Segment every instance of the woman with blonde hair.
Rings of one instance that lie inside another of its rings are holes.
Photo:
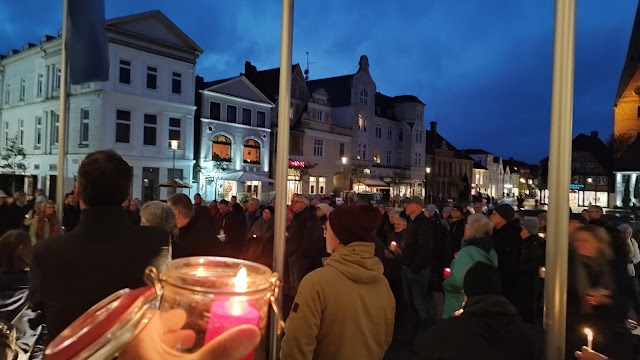
[[[60,235],[60,226],[54,201],[40,202],[41,206],[37,211],[29,227],[29,232],[36,242],[55,236]]]
[[[166,203],[159,201],[152,201],[144,204],[141,209],[140,214],[140,226],[156,226],[164,228],[168,230],[170,234],[170,246],[162,249],[157,259],[153,260],[153,266],[155,266],[158,271],[162,271],[168,264],[171,260],[171,245],[178,236],[178,227],[176,223],[175,215],[171,207]]]

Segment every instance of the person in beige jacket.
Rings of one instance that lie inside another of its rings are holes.
[[[324,266],[306,275],[301,282],[293,305],[287,321],[280,354],[281,360],[360,360],[382,359],[392,340],[394,324],[395,301],[387,281],[383,274],[383,266],[380,260],[374,256],[375,245],[371,240],[381,218],[380,211],[368,205],[343,205],[332,211],[325,226],[326,248],[331,257],[324,259]]]

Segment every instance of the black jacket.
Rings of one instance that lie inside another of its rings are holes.
[[[162,247],[169,246],[169,232],[159,227],[134,226],[128,220],[121,206],[87,208],[81,212],[80,222],[72,232],[48,238],[37,243],[33,251],[30,275],[29,296],[34,307],[43,310],[48,328],[50,341],[88,309],[109,295],[124,288],[134,288],[145,286],[144,271],[160,253]]]
[[[518,220],[512,220],[499,229],[494,229],[493,236],[495,248],[498,258],[498,269],[500,273],[503,296],[515,304],[518,284],[522,247],[522,239],[520,235],[521,228]]]
[[[62,225],[65,229],[64,232],[69,232],[73,230],[77,225],[79,221],[80,217],[80,210],[78,206],[69,204],[65,204],[63,208],[63,220]]]
[[[402,264],[410,269],[414,274],[426,268],[431,268],[433,261],[434,235],[434,224],[421,212],[409,223],[405,232],[405,248],[403,249]]]
[[[450,229],[448,233],[453,253],[456,253],[460,251],[461,247],[462,238],[464,237],[464,231],[466,223],[465,219],[461,217],[461,218],[450,223]]]
[[[214,230],[212,235],[215,235],[215,240],[219,242],[217,235],[220,235],[221,230],[223,230],[225,235],[226,240],[222,245],[222,249],[223,256],[227,256],[236,258],[240,258],[244,250],[244,245],[246,241],[246,226],[241,216],[232,211],[228,211],[226,214],[218,213],[214,219]]]
[[[16,203],[12,203],[6,207],[5,211],[3,215],[5,218],[2,223],[6,224],[6,231],[20,229],[21,226],[29,210],[28,206],[26,204],[22,207],[17,205]]]
[[[542,313],[538,310],[542,309],[541,305],[543,292],[541,288],[542,283],[539,274],[540,267],[544,266],[545,262],[545,247],[544,240],[538,236],[534,234],[523,240],[522,251],[521,257],[516,305],[521,316],[527,323],[539,323]]]
[[[452,317],[441,321],[417,342],[418,360],[455,360],[478,359],[505,359],[532,360],[537,359],[535,335],[531,329],[517,318],[515,310],[504,297],[492,295],[479,296],[468,299],[463,312],[459,317]]]
[[[299,213],[295,214],[288,229],[289,236],[286,245],[286,250],[287,258],[294,255],[301,258],[312,259],[315,267],[321,266],[321,259],[325,254],[326,245],[323,234],[323,230],[321,222],[317,217],[313,208],[309,207]]]
[[[201,216],[194,215],[188,223],[179,229],[177,238],[174,242],[172,248],[172,258],[175,259],[184,257],[199,256],[226,256],[223,250],[224,245],[217,237],[212,228],[211,223]]]

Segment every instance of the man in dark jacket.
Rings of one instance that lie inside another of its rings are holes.
[[[516,306],[523,320],[534,325],[542,325],[542,313],[543,289],[541,289],[542,282],[539,275],[540,269],[545,263],[545,247],[544,240],[537,235],[539,228],[537,219],[533,218],[525,218],[522,222],[521,238],[523,239],[518,286]]]
[[[425,215],[423,211],[424,203],[420,197],[415,196],[404,200],[406,213],[411,219],[405,232],[405,246],[402,252],[402,276],[404,297],[407,307],[410,330],[410,340],[414,340],[419,331],[426,330],[430,322],[427,292],[433,258],[434,238],[434,225]]]
[[[7,231],[10,230],[20,229],[21,226],[29,210],[27,203],[26,196],[24,192],[20,191],[16,191],[13,196],[14,201],[9,205],[6,208],[4,216],[6,217]]]
[[[451,220],[449,233],[448,233],[453,254],[457,253],[461,247],[462,239],[464,236],[464,231],[466,223],[463,213],[464,209],[462,205],[456,205],[452,207],[451,214]]]
[[[503,296],[515,304],[516,300],[515,297],[518,285],[518,276],[520,268],[520,264],[522,247],[522,239],[520,235],[521,228],[519,222],[515,219],[515,212],[512,206],[508,204],[501,204],[494,209],[490,216],[490,219],[494,225],[493,237],[495,244],[495,249],[498,256],[498,266],[501,276],[501,281]]]
[[[131,194],[133,170],[125,160],[112,150],[101,150],[87,155],[80,165],[75,191],[82,211],[80,221],[74,231],[39,241],[33,251],[30,275],[29,298],[35,308],[43,311],[51,340],[88,309],[109,295],[124,288],[136,288],[145,286],[144,277],[145,270],[161,252],[161,248],[169,246],[169,233],[163,228],[151,226],[145,227],[135,226],[129,222],[121,205]]]
[[[211,228],[211,223],[203,216],[199,216],[195,214],[194,207],[190,199],[186,194],[178,193],[170,196],[167,200],[167,204],[172,208],[176,218],[176,224],[179,228],[178,237],[174,242],[172,248],[172,258],[175,259],[184,257],[199,256],[221,256],[226,255],[224,252],[224,244],[216,237]],[[205,207],[200,206],[204,211],[208,213]]]
[[[224,252],[225,256],[228,256],[236,258],[241,258],[243,254],[243,248],[246,235],[245,226],[241,216],[232,211],[230,203],[223,199],[218,204],[219,212],[213,220],[214,226],[214,235],[220,240],[224,240],[225,245]]]
[[[65,202],[63,208],[63,220],[62,225],[64,228],[64,232],[69,232],[73,230],[78,223],[80,218],[80,210],[74,196],[73,192],[67,194],[65,198]]]
[[[310,202],[304,195],[296,195],[293,200],[292,204],[295,214],[288,229],[288,235],[286,246],[286,255],[288,259],[292,290],[294,295],[297,291],[298,285],[304,276],[310,272],[322,266],[321,260],[325,253],[326,246],[323,234],[323,229],[322,224],[316,215],[314,209],[310,207]]]
[[[478,262],[466,272],[464,279],[464,290],[467,300],[461,314],[441,321],[424,336],[418,343],[417,349],[421,360],[497,359],[509,359],[530,360],[537,359],[535,336],[531,329],[517,318],[516,311],[504,297],[500,296],[500,275],[497,269],[491,265],[483,262]]]

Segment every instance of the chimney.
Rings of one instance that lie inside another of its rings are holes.
[[[252,65],[250,61],[246,61],[245,64],[245,75],[248,79],[249,78],[253,76],[257,73],[257,68],[253,65]]]
[[[435,121],[431,121],[430,124],[430,131],[435,134],[436,132],[437,134],[437,122]]]
[[[598,131],[592,131],[591,133],[591,137],[595,139],[598,139]]]

